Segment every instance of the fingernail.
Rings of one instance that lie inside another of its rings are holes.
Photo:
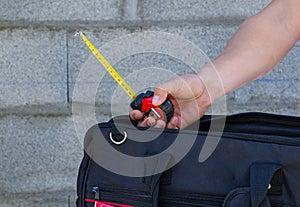
[[[155,123],[156,123],[154,119],[150,118],[149,118],[147,122],[147,125],[151,127],[155,125]]]
[[[159,101],[159,96],[153,96],[152,103],[154,105],[158,105]]]
[[[134,113],[132,115],[134,119],[137,119],[137,115],[138,114]]]

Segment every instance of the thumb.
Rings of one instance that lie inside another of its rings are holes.
[[[167,98],[168,94],[172,94],[176,91],[178,91],[178,87],[182,85],[182,81],[181,79],[177,77],[158,86],[154,89],[154,94],[152,104],[157,106],[162,104]]]
[[[164,89],[160,87],[156,87],[154,90],[154,96],[153,94],[152,104],[158,106],[162,104],[166,99],[168,95],[168,92]]]

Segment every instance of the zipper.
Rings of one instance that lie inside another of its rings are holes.
[[[87,197],[86,197],[83,202],[94,203],[94,207],[152,207],[153,205],[152,196],[145,192],[136,190],[115,188],[104,188],[96,186],[90,188],[91,190]],[[166,192],[159,195],[158,202],[158,207],[168,207],[172,206],[181,207],[221,207],[225,199],[225,196],[214,196],[195,194],[179,194],[168,192]],[[281,206],[283,202],[270,199],[271,204],[275,206]]]
[[[221,207],[225,198],[225,197],[214,196],[200,195],[188,195],[180,194],[182,195],[176,194],[171,194],[167,193],[162,195],[159,198],[159,205],[160,207],[173,205],[180,206],[184,206],[203,207]]]
[[[222,207],[225,199],[225,196],[218,196],[198,195],[191,195],[164,193],[159,198],[159,207],[168,207],[172,206],[181,207],[188,207],[186,206],[193,207]],[[272,198],[272,196],[268,195],[269,200],[271,204],[271,206],[278,207],[279,207],[283,205],[282,200],[275,199],[277,198]]]
[[[94,194],[94,199],[96,200],[100,200],[100,188],[96,186],[95,185],[92,189],[92,191]]]
[[[153,199],[149,192],[145,192],[136,190],[129,189],[115,188],[105,187],[93,186],[87,188],[89,189],[86,193],[85,200],[102,202],[107,205],[109,205],[109,202],[115,204],[111,206],[123,207],[144,206],[152,206]]]
[[[104,187],[92,186],[89,195],[87,192],[87,198],[85,198],[85,201],[92,201],[103,202],[103,207],[110,207],[104,205],[110,205],[114,207],[152,206],[153,201],[152,197],[148,192],[144,192],[136,190],[115,188]],[[158,201],[158,206],[162,207],[165,206],[181,206],[204,207],[221,207],[225,197],[218,196],[198,195],[189,195],[169,193],[164,193],[159,196]]]
[[[101,201],[97,200],[89,199],[84,199],[84,201],[90,203],[94,203],[94,206],[97,207],[134,207],[134,206],[122,204],[110,202]]]

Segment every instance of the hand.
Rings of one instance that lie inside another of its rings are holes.
[[[171,80],[156,87],[154,91],[153,104],[156,105],[160,105],[169,97],[173,104],[175,110],[174,115],[168,123],[166,123],[162,120],[156,120],[152,117],[145,117],[143,121],[142,119],[144,115],[141,111],[137,110],[131,110],[130,115],[131,119],[137,121],[141,120],[138,124],[138,126],[164,128],[164,127],[177,129],[184,128],[199,119],[205,112],[211,103],[210,98],[202,81],[198,75],[194,74],[192,75],[183,75]]]

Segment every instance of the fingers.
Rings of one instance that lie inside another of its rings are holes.
[[[156,120],[152,117],[148,117],[146,118],[138,124],[138,126],[145,127],[161,128],[165,128],[166,124],[163,120]]]
[[[167,127],[166,126],[166,123],[162,120],[157,120],[152,117],[147,117],[143,120],[142,119],[144,118],[144,114],[138,110],[131,110],[129,116],[130,114],[130,118],[134,121],[137,121],[142,120],[138,124],[138,126],[145,127],[163,128]]]
[[[152,127],[157,128],[165,128],[166,127],[166,123],[162,120],[157,120],[156,124]]]
[[[156,120],[152,117],[147,117],[147,118],[139,123],[138,126],[145,127],[161,128],[165,128],[167,126],[167,128],[174,129],[180,129],[180,124],[177,117],[173,117],[168,124],[167,124],[162,120]]]
[[[129,116],[130,114],[130,118],[135,121],[139,121],[139,120],[143,119],[144,115],[141,111],[137,110],[131,110]]]
[[[179,125],[180,127],[179,119],[176,117],[172,117],[170,121],[168,122],[167,127],[168,128],[175,129],[179,129],[180,128]]]
[[[170,94],[176,94],[177,91],[181,88],[182,84],[182,79],[177,77],[169,81],[158,86],[154,89],[154,94],[152,104],[157,106],[162,104],[166,99],[169,93]]]
[[[166,126],[166,123],[162,120],[157,120],[152,117],[147,117],[143,120],[142,119],[144,118],[144,114],[141,111],[137,110],[131,110],[129,116],[130,114],[130,118],[134,121],[137,121],[142,120],[138,124],[138,126],[145,127],[163,128],[167,127]]]
[[[175,108],[179,107],[175,99],[172,95],[173,94],[174,94],[180,97],[181,95],[180,93],[183,86],[184,82],[182,78],[177,77],[169,81],[162,84],[155,88],[153,97],[152,102],[152,104],[158,106],[160,105],[169,97]],[[178,119],[173,117],[168,123],[166,123],[162,120],[156,120],[152,117],[145,117],[143,113],[137,110],[132,110],[130,113],[130,118],[135,121],[137,121],[141,120],[138,124],[138,126],[146,127],[163,128],[167,127],[168,128],[179,129],[180,123],[179,125]]]

